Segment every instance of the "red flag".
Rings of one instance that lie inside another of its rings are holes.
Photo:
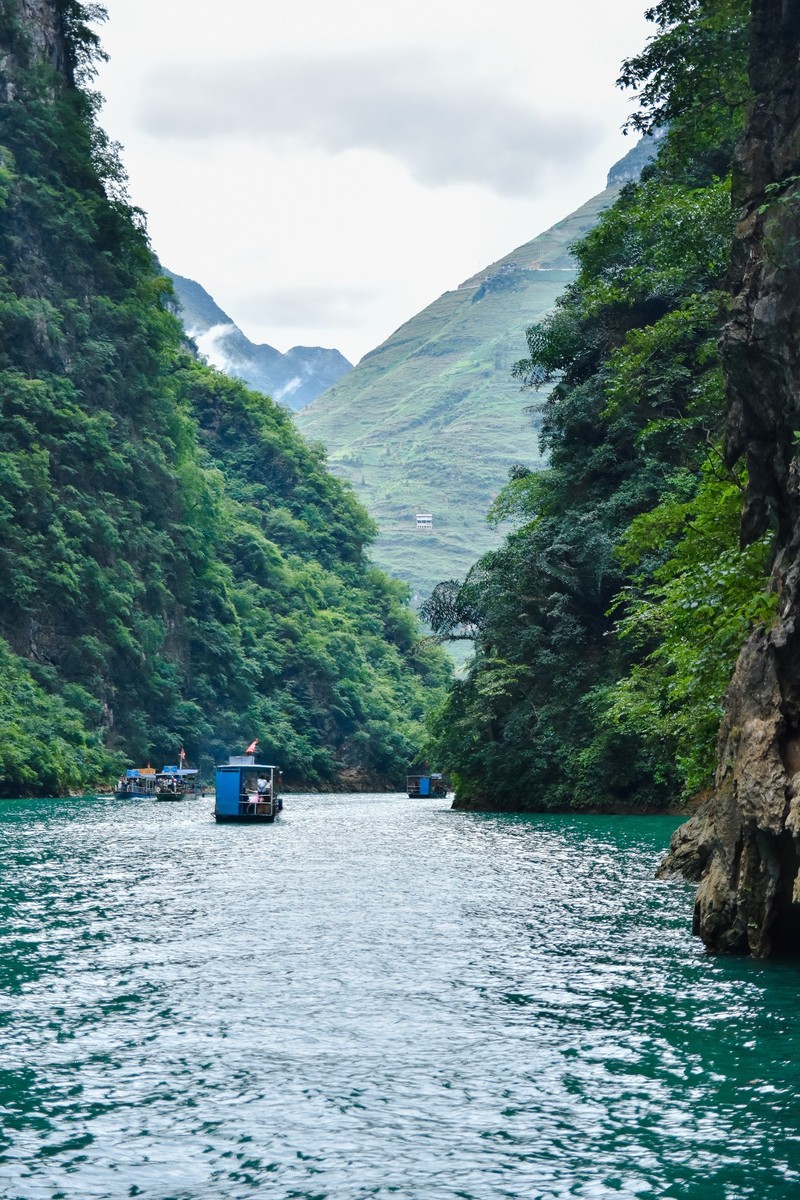
[[[258,739],[255,739],[247,748],[245,752],[247,754],[253,754],[256,752],[256,748],[258,744]]]
[[[185,762],[186,758],[185,750],[183,745],[180,750],[180,754],[179,759],[181,763]]]

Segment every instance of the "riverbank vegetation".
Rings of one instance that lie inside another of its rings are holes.
[[[421,641],[403,587],[373,568],[365,554],[375,527],[350,490],[327,473],[322,450],[305,442],[280,407],[202,365],[184,340],[168,282],[161,277],[147,238],[143,214],[130,205],[118,157],[97,123],[98,100],[88,86],[100,47],[90,24],[97,7],[57,0],[54,31],[36,30],[15,0],[3,0],[0,33],[4,63],[0,109],[0,646],[0,795],[79,789],[119,770],[124,762],[174,761],[181,746],[203,767],[258,736],[263,755],[282,764],[289,784],[396,783],[417,755],[425,707],[445,684],[449,671],[442,650]]]
[[[729,195],[732,152],[743,127],[748,94],[746,67],[748,4],[741,0],[663,0],[647,13],[657,30],[642,54],[624,64],[620,83],[638,91],[639,107],[632,128],[662,135],[658,156],[573,249],[580,269],[550,316],[527,331],[528,355],[515,368],[523,388],[556,382],[540,412],[549,468],[536,473],[520,463],[492,508],[490,520],[513,519],[517,526],[499,550],[482,557],[463,582],[449,581],[437,587],[424,612],[440,637],[474,636],[473,663],[431,721],[433,753],[457,781],[458,804],[507,808],[584,808],[657,810],[710,786],[723,694],[740,647],[752,624],[770,620],[775,600],[765,592],[769,537],[740,550],[738,535],[744,477],[741,464],[725,461],[723,445],[723,381],[717,344],[729,307],[726,285],[733,225]]]

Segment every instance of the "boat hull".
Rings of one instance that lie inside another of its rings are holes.
[[[194,792],[180,793],[164,792],[134,788],[129,790],[115,790],[113,797],[117,799],[143,799],[167,802],[174,802],[190,800],[197,798],[199,794]]]
[[[278,813],[268,814],[223,814],[216,812],[214,814],[215,820],[219,823],[254,823],[258,824],[267,823],[273,823]]]

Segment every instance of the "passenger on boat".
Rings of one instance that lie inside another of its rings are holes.
[[[256,797],[255,812],[259,814],[263,814],[267,812],[267,806],[270,799],[270,790],[268,780],[261,775],[256,782]]]

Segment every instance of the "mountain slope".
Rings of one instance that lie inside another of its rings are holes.
[[[294,410],[300,410],[352,369],[352,365],[337,349],[297,346],[284,353],[267,344],[253,344],[199,283],[168,271],[164,271],[172,281],[180,304],[179,315],[186,331],[212,365]]]
[[[485,524],[485,513],[516,462],[535,465],[540,459],[533,422],[510,369],[525,352],[525,329],[550,309],[575,271],[567,248],[594,224],[600,211],[612,201],[618,189],[611,186],[556,225],[446,293],[398,329],[351,372],[297,416],[302,431],[327,446],[331,470],[352,484],[381,530],[372,554],[381,566],[410,583],[417,597],[427,594],[438,579],[463,575],[480,554],[497,544],[500,537]],[[416,512],[433,514],[433,529],[417,529]]]

